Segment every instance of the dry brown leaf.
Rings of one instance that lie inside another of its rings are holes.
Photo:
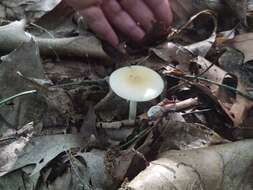
[[[216,190],[221,189],[226,190],[251,189],[252,185],[252,172],[248,169],[252,167],[252,160],[253,156],[251,149],[253,141],[249,140],[247,141],[242,141],[204,148],[184,151],[169,151],[161,154],[157,160],[151,162],[149,166],[131,181],[127,188],[134,190],[153,190],[164,189],[168,190],[183,189],[209,189]]]
[[[13,20],[18,19],[24,18],[28,18],[32,20],[37,19],[44,15],[45,13],[50,11],[56,6],[60,3],[61,0],[45,0],[41,1],[35,0],[1,0],[0,5],[0,10],[3,9],[1,13],[0,18]]]
[[[233,119],[235,127],[236,126],[241,126],[243,123],[247,115],[249,110],[253,107],[253,101],[250,100],[242,96],[238,95],[237,95],[235,103],[232,106],[230,110],[230,113]],[[237,85],[237,90],[241,91],[242,92],[247,92],[244,85],[243,84],[239,82],[238,87]]]
[[[195,74],[204,73],[203,76],[210,80],[220,84],[222,84],[223,81],[225,77],[228,73],[212,63],[203,57],[199,56],[196,57],[191,53],[183,46],[169,42],[165,44],[164,44],[157,48],[152,48],[151,51],[152,51],[159,57],[163,60],[170,63],[174,61],[175,61],[180,64],[176,65],[176,69],[178,69],[186,74],[192,74],[190,69],[191,65],[190,63],[194,62],[198,65],[197,70]],[[211,89],[214,94],[218,94],[219,86],[213,84],[209,84]]]
[[[206,0],[198,1],[180,0],[172,0],[174,1],[170,1],[174,17],[174,23],[178,24],[179,23],[183,23],[188,20],[190,16],[191,16],[199,11],[206,9],[216,10],[220,10],[223,6],[220,0]]]
[[[219,67],[214,64],[213,64],[206,59],[202,57],[198,56],[194,61],[201,67],[200,69],[200,73],[205,72],[203,75],[203,76],[212,81],[216,82],[220,84],[222,84],[225,77],[226,75],[227,77],[228,73]],[[210,86],[209,86],[213,93],[217,95],[219,90],[219,86],[218,86],[214,84],[210,84]]]
[[[232,46],[237,49],[244,53],[245,58],[244,62],[245,62],[249,61],[253,59],[253,33],[244,33],[246,34],[241,34],[236,36],[231,42]]]
[[[237,17],[242,23],[246,25],[247,23],[246,17],[247,15],[248,4],[248,0],[226,0],[224,1],[231,10]]]
[[[253,85],[252,78],[252,65],[249,61],[253,58],[251,54],[252,53],[250,41],[247,41],[247,39],[253,37],[252,33],[248,33],[250,34],[245,34],[237,36],[232,42],[235,47],[241,51],[238,51],[232,48],[227,48],[227,50],[219,59],[221,66],[223,66],[226,71],[232,74],[237,77],[236,91],[233,92],[237,94],[229,111],[235,126],[242,126],[247,116],[248,112],[252,107],[253,103],[249,89],[251,89]],[[241,92],[246,95],[250,97],[242,96]],[[243,56],[245,56],[245,60]]]

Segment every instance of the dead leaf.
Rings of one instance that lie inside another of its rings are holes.
[[[219,61],[222,66],[230,73],[237,77],[237,82],[235,89],[236,87],[237,92],[238,93],[234,92],[236,95],[235,99],[231,108],[229,111],[231,115],[234,122],[235,126],[242,126],[245,119],[249,110],[252,108],[253,104],[253,98],[248,98],[251,97],[252,96],[249,90],[253,85],[252,72],[252,67],[250,62],[244,62],[243,56],[242,53],[237,51],[238,50],[231,49],[227,49],[227,51],[220,57]],[[239,93],[242,93],[249,96],[249,97],[246,97]],[[247,57],[247,53],[246,51],[246,55]]]
[[[92,36],[87,37],[81,36],[70,37],[62,38],[51,38],[53,37],[48,38],[36,37],[30,33],[24,31],[25,21],[17,21],[0,27],[0,51],[4,53],[8,53],[12,51],[23,43],[30,41],[32,37],[37,44],[38,44],[41,55],[48,57],[52,57],[56,58],[63,57],[73,57],[86,58],[95,56],[99,59],[103,59],[103,64],[110,64],[110,57],[105,53],[99,40]]]
[[[110,174],[110,168],[108,168],[108,165],[111,163],[108,163],[106,152],[99,150],[98,150],[95,149],[90,152],[82,153],[78,153],[77,156],[85,160],[85,161],[87,165],[88,176],[89,176],[93,188],[104,189],[113,189],[117,183]]]
[[[226,0],[224,1],[229,8],[230,6],[230,8],[233,12],[244,25],[247,25],[247,16],[248,4],[248,0]]]
[[[113,119],[120,120],[121,120],[122,115],[127,115],[128,108],[128,104],[127,101],[121,98],[114,93],[110,90],[110,91],[106,96],[106,97],[96,104],[95,109],[95,111],[100,117],[103,121],[112,121]]]
[[[71,122],[75,122],[77,118],[76,117],[76,113],[74,108],[72,99],[71,98],[63,89],[55,87],[48,88],[48,91],[45,93],[41,92],[42,96],[46,99],[47,105],[47,109],[43,119],[44,119],[44,125],[47,126],[53,126],[57,125],[68,126]]]
[[[82,162],[71,155],[69,155],[69,159],[71,159],[70,164],[67,168],[61,175],[56,177],[56,179],[50,182],[51,181],[40,182],[42,183],[38,184],[36,188],[39,190],[52,190],[50,189],[58,190],[65,189],[72,190],[76,190],[83,189],[92,190],[92,184],[90,184],[90,178],[88,174],[88,170],[86,165]]]
[[[37,46],[34,41],[25,43],[14,51],[8,55],[2,58],[2,64],[0,64],[0,99],[6,98],[18,93],[29,90],[33,90],[33,88],[22,79],[17,73],[18,71],[23,73],[28,77],[32,77],[37,78],[44,79],[45,77],[43,68],[41,64]],[[17,129],[32,121],[36,124],[40,121],[42,117],[45,110],[45,99],[44,99],[38,95],[28,95],[19,98],[12,101],[12,105],[6,105],[0,109],[0,113],[1,117],[0,122],[1,127],[0,128],[1,133],[5,132],[8,128],[12,128]]]
[[[23,138],[20,138],[20,141],[25,142],[21,147],[22,143],[15,142],[9,146],[4,147],[1,149],[6,150],[11,150],[16,155],[12,155],[11,159],[6,162],[8,163],[2,163],[5,165],[1,165],[1,176],[2,176],[10,172],[21,168],[28,165],[36,165],[32,171],[31,175],[33,175],[40,171],[43,168],[52,160],[61,153],[70,149],[80,147],[82,146],[82,137],[75,135],[51,135],[47,136],[42,136],[33,138],[27,141]],[[7,164],[11,166],[6,169]],[[19,151],[15,150],[19,147]],[[1,153],[5,153],[2,150]],[[9,155],[8,153],[5,157]]]
[[[7,145],[0,148],[0,176],[2,176],[10,172],[15,164],[16,160],[17,162],[18,153],[23,151],[23,150],[30,140],[32,135],[32,133],[31,133],[25,137],[20,137],[15,141]]]
[[[239,50],[243,53],[244,53],[244,62],[249,62],[247,61],[253,60],[253,33],[245,33],[243,34],[237,35],[233,40],[229,42],[233,47]]]
[[[42,1],[32,0],[10,0],[12,1],[6,0],[2,0],[0,4],[0,8],[1,7],[5,9],[4,13],[5,13],[2,18],[7,19],[13,20],[17,19],[28,18],[32,20],[37,19],[44,15],[47,12],[52,10],[61,0],[46,0]]]
[[[0,189],[11,190],[23,189],[30,190],[34,190],[35,185],[36,186],[39,179],[40,175],[39,173],[33,176],[32,177],[27,175],[24,171],[20,170],[18,170],[1,177],[0,180]]]
[[[205,148],[183,151],[169,151],[160,155],[157,160],[151,162],[149,166],[132,180],[127,187],[136,190],[147,190],[151,189],[155,190],[162,189],[166,189],[170,190],[175,189],[208,189],[217,190],[219,189],[228,190],[245,189],[245,187],[252,188],[252,173],[249,169],[249,166],[252,166],[252,161],[253,153],[247,150],[253,146],[253,140],[234,142]],[[240,167],[238,169],[238,163]],[[211,166],[212,169],[208,168]]]
[[[182,122],[175,122],[163,121],[159,127],[157,132],[160,134],[157,138],[157,142],[153,143],[153,146],[157,146],[161,145],[158,152],[160,153],[173,149],[185,150],[190,149],[201,148],[217,144],[221,144],[229,141],[227,141],[221,137],[216,133],[210,129],[202,125]]]
[[[209,9],[217,11],[222,10],[220,9],[224,8],[222,2],[221,4],[220,0],[207,0],[197,1],[179,0],[174,0],[170,2],[171,4],[172,10],[174,14],[174,23],[183,23],[187,21],[190,17],[191,16],[202,10]]]

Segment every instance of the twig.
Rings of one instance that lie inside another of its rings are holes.
[[[46,29],[45,28],[34,23],[30,23],[30,25],[35,27],[44,32],[47,33],[49,37],[53,39],[54,38],[55,38],[53,34],[51,33]]]
[[[96,85],[107,86],[107,78],[102,78],[104,79],[92,80],[86,80],[75,82],[67,83],[56,85],[52,86],[54,87],[65,88],[70,88],[74,86],[85,86]]]
[[[54,39],[55,38],[53,34],[52,34],[46,29],[45,28],[38,25],[34,23],[30,23],[31,25],[32,26],[33,26],[46,33],[47,33],[50,38]],[[60,60],[59,56],[51,46],[50,48],[54,53],[58,61],[59,60]]]
[[[16,94],[10,97],[0,101],[0,108],[5,104],[10,101],[18,97],[23,96],[30,94],[33,94],[37,92],[36,90],[29,90],[31,91],[27,91]]]
[[[49,90],[47,86],[45,85],[40,83],[33,78],[30,78],[25,76],[19,71],[17,71],[17,75],[22,79],[28,83],[31,84],[32,87],[38,91],[43,92],[43,94],[45,94],[49,93]],[[47,82],[47,84],[51,84],[51,81],[47,81],[45,80],[47,79],[43,80]]]
[[[150,108],[148,112],[148,116],[153,119],[156,119],[162,116],[168,112],[173,111],[175,112],[181,110],[195,106],[199,104],[199,102],[198,98],[190,98],[179,102],[162,105],[162,103],[160,103],[157,105]],[[153,112],[152,108],[156,108],[155,109]]]
[[[127,142],[121,145],[120,148],[122,149],[128,146],[134,142],[140,139],[146,135],[156,127],[156,125],[153,125],[155,126],[151,126],[150,128],[145,129],[131,139]]]
[[[130,149],[139,157],[143,160],[144,160],[146,166],[149,166],[149,163],[144,154],[143,154],[134,148]]]
[[[107,122],[98,122],[96,125],[97,128],[110,129],[119,129],[123,127],[132,127],[130,126],[134,127],[135,125],[135,120],[121,120],[123,121]]]
[[[178,102],[172,104],[164,105],[163,108],[163,112],[167,112],[173,110],[173,111],[177,111],[185,109],[190,107],[195,106],[199,104],[199,102],[198,98],[191,98]]]
[[[212,109],[204,109],[202,110],[198,110],[185,113],[182,113],[182,117],[183,116],[191,114],[201,113],[206,112],[212,111]]]
[[[16,139],[21,136],[25,136],[28,133],[32,132],[34,129],[33,125],[35,124],[32,122],[30,122],[20,129],[14,132],[12,132],[6,136],[0,138],[0,142],[11,140]]]

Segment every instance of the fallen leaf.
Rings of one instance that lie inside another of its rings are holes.
[[[32,77],[36,78],[45,79],[44,71],[40,59],[37,44],[33,41],[29,42],[25,43],[17,49],[8,55],[1,58],[2,62],[0,65],[0,98],[2,99],[7,98],[21,92],[31,90],[35,90],[24,81],[16,72],[21,72],[28,77]],[[42,96],[36,95],[27,95],[13,100],[11,105],[6,105],[0,108],[0,113],[1,117],[0,120],[0,134],[7,130],[9,128],[17,129],[32,121],[36,124],[40,121],[44,113],[46,107],[45,100]]]
[[[244,62],[249,62],[247,61],[253,60],[253,33],[245,33],[243,34],[237,35],[236,37],[229,42],[228,43],[232,45],[235,48],[239,50],[243,53],[244,53]]]
[[[222,144],[229,141],[227,141],[221,137],[215,132],[208,128],[202,125],[182,122],[172,121],[173,122],[167,121],[163,121],[159,127],[157,132],[160,134],[157,138],[157,142],[153,143],[153,146],[159,146],[160,144],[159,151],[157,151],[161,153],[171,149],[187,150],[190,149],[201,148],[206,147],[217,144]],[[166,137],[171,137],[169,138]]]
[[[24,142],[22,148],[20,143],[14,141],[13,148],[10,144],[11,147],[8,146],[1,149],[6,150],[11,150],[16,155],[12,155],[12,158],[5,164],[1,166],[1,176],[6,174],[10,172],[21,168],[28,165],[36,165],[32,171],[31,175],[33,175],[40,171],[43,168],[52,160],[61,153],[68,150],[72,148],[77,148],[82,146],[82,137],[75,135],[69,135],[57,135],[41,136],[33,138],[29,141],[24,141],[25,139],[21,138],[20,140]],[[7,164],[12,166],[4,169],[6,166]],[[18,148],[16,146],[20,147],[19,151],[14,151]],[[0,152],[4,153],[3,151]]]
[[[247,25],[247,18],[248,4],[248,0],[226,0],[224,1],[226,4],[238,18],[244,25]]]
[[[46,0],[42,1],[34,0],[12,0],[10,1],[6,0],[2,0],[0,4],[0,7],[2,7],[5,9],[4,19],[8,19],[12,20],[24,18],[26,17],[32,20],[38,19],[39,18],[45,14],[47,12],[52,10],[57,4],[61,2],[61,0]]]
[[[230,73],[236,76],[237,82],[235,89],[236,88],[237,92],[234,92],[236,95],[234,102],[229,111],[232,117],[235,126],[242,126],[245,119],[249,110],[253,107],[253,97],[248,89],[251,89],[253,85],[252,72],[252,67],[250,62],[246,62],[244,61],[242,53],[237,51],[238,50],[231,49],[227,49],[227,51],[220,57],[219,61],[222,66]],[[249,50],[245,51],[247,57],[247,51]]]
[[[0,180],[0,189],[9,190],[24,190],[22,189],[29,190],[34,190],[35,185],[36,186],[40,176],[39,172],[38,174],[33,176],[29,176],[26,174],[21,170],[17,170],[17,171],[12,172],[7,175],[1,177]]]
[[[36,43],[38,44],[41,55],[48,57],[58,58],[61,57],[77,57],[81,58],[96,57],[99,59],[103,59],[103,64],[110,64],[110,57],[105,53],[99,40],[92,36],[84,37],[85,36],[80,36],[61,38],[54,38],[50,37],[48,38],[36,37],[29,33],[24,31],[25,23],[22,19],[22,21],[16,21],[12,23],[2,26],[0,26],[0,51],[4,53],[8,53],[12,51],[23,43],[28,42],[33,38]]]
[[[249,168],[252,164],[252,160],[253,156],[252,152],[247,150],[253,146],[253,140],[247,140],[215,146],[205,148],[183,151],[178,151],[172,150],[159,155],[158,159],[151,162],[149,166],[132,180],[127,186],[128,188],[136,190],[146,190],[151,189],[155,190],[162,189],[166,189],[170,190],[175,189],[208,189],[217,190],[219,189],[228,190],[245,189],[245,187],[252,188],[252,172],[250,172]],[[238,169],[238,163],[240,166]]]

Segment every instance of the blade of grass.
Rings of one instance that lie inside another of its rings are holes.
[[[219,86],[223,88],[225,88],[234,92],[239,95],[244,97],[245,98],[249,99],[249,100],[253,101],[253,96],[249,94],[247,94],[236,89],[230,86],[223,84],[218,83],[214,81],[204,78],[200,77],[192,76],[186,75],[188,76],[184,76],[187,78],[194,79],[206,82]]]
[[[36,90],[29,90],[31,91],[27,91],[19,93],[5,99],[1,100],[0,101],[0,108],[8,102],[18,97],[23,96],[30,94],[33,94],[37,92]]]

